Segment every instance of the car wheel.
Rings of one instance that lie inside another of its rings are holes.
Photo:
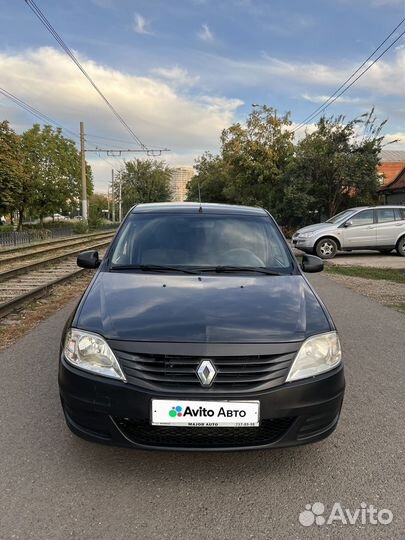
[[[399,255],[405,257],[405,236],[401,238],[400,239],[397,244],[396,249]]]
[[[316,255],[323,259],[330,259],[336,256],[337,250],[337,243],[331,238],[324,238],[319,241],[316,245],[315,249]]]
[[[392,249],[382,249],[378,250],[381,254],[387,254],[391,253]]]

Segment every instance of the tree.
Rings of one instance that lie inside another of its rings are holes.
[[[151,159],[137,159],[125,162],[125,167],[121,170],[122,194],[122,204],[123,212],[126,213],[134,204],[138,203],[161,202],[170,201],[171,195],[170,182],[172,171],[164,162]],[[118,190],[119,188],[116,182],[115,189],[115,197],[118,201]]]
[[[23,153],[21,139],[10,126],[8,121],[4,121],[0,123],[0,211],[12,213],[17,208],[19,200],[23,192],[25,177]]]
[[[109,204],[108,199],[106,195],[97,193],[93,193],[89,200],[89,220],[93,222],[103,218],[107,217],[104,211],[108,209]]]
[[[81,174],[80,155],[73,141],[64,137],[60,129],[55,130],[50,126],[41,127],[36,124],[22,135],[23,147],[29,175],[30,198],[23,200],[20,209],[20,222],[27,206],[31,207],[34,212],[40,217],[41,223],[45,216],[58,212],[70,211],[77,207],[81,192]],[[91,169],[87,165],[87,194],[91,195],[93,188]]]
[[[376,201],[379,181],[377,166],[383,142],[381,130],[385,122],[378,124],[373,110],[346,123],[343,116],[320,119],[313,133],[309,133],[297,144],[294,158],[286,169],[283,181],[283,196],[280,201],[279,213],[284,224],[301,224],[306,221],[314,221],[315,214],[323,218],[331,216],[348,207],[371,204]]]
[[[225,189],[229,176],[226,168],[226,164],[220,155],[215,156],[207,152],[197,159],[195,167],[196,173],[191,179],[187,185],[187,201],[199,201],[199,196],[205,202],[228,203],[233,201],[226,196]]]
[[[227,202],[239,204],[258,205],[268,208],[272,208],[279,195],[283,173],[293,153],[292,133],[287,129],[290,125],[289,115],[279,116],[276,110],[270,107],[264,106],[254,108],[248,117],[245,125],[237,123],[222,131],[220,152],[218,156],[206,153],[197,162],[197,173],[188,185],[188,199],[196,199],[199,184],[203,201]]]

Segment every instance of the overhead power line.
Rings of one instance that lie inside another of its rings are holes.
[[[64,129],[68,133],[77,138],[79,138],[79,135],[65,127],[57,121],[39,111],[10,92],[9,92],[3,88],[0,88],[0,94],[1,94],[16,104],[16,105],[25,110],[40,120],[48,124],[54,125],[59,128]]]
[[[65,42],[63,40],[41,10],[33,0],[25,0],[26,3],[36,16],[51,34],[58,43],[79,69],[102,99],[107,106],[114,115],[135,140],[143,150],[147,152],[150,150],[139,138],[99,88]]]
[[[383,46],[405,21],[404,17],[400,22],[378,46],[362,63],[339,87],[336,91],[301,122],[297,127],[292,130],[292,133],[294,133],[306,125],[310,121],[317,116],[332,104],[344,93],[359,79],[400,39],[405,33],[404,31],[370,64],[353,80],[353,78],[372,58]]]
[[[80,134],[69,129],[64,126],[58,121],[46,115],[37,109],[33,107],[24,101],[5,89],[0,87],[0,94],[10,100],[19,107],[37,118],[46,124],[53,125],[63,130],[80,141]],[[101,156],[101,153],[97,153],[99,158],[110,166],[114,166],[111,162]],[[88,150],[94,152],[98,152],[97,148],[88,148]],[[116,156],[112,156],[110,157],[116,158]]]

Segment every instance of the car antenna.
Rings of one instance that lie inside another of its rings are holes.
[[[198,188],[199,202],[200,206],[199,207],[199,212],[201,213],[203,212],[201,200],[201,193],[200,184],[198,184]]]

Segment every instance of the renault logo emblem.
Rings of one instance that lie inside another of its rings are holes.
[[[202,386],[207,387],[211,386],[215,378],[217,372],[215,367],[210,360],[203,360],[197,369],[197,375],[199,378]]]

